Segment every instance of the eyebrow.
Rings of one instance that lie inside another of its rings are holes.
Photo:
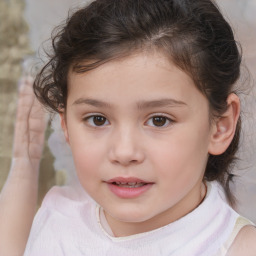
[[[169,107],[180,106],[184,105],[185,107],[187,104],[185,102],[169,98],[164,98],[162,99],[145,101],[141,101],[137,103],[138,110],[139,109],[143,109],[161,107]],[[104,108],[110,108],[113,106],[112,105],[106,102],[99,100],[87,98],[80,98],[76,100],[75,100],[73,104],[71,105],[78,105],[83,104],[90,105],[95,107]]]
[[[177,100],[170,98],[164,98],[162,99],[147,101],[138,102],[137,104],[139,109],[155,108],[158,107],[167,107],[182,106],[182,105],[186,106],[187,104],[185,102]]]
[[[94,99],[86,98],[80,98],[75,101],[74,102],[72,105],[77,105],[84,104],[94,106],[94,107],[109,108],[111,107],[111,105],[103,101],[98,100]]]

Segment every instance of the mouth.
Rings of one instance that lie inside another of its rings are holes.
[[[128,178],[118,177],[105,182],[107,183],[110,190],[112,192],[117,196],[121,198],[134,198],[138,197],[144,193],[151,188],[154,183],[152,182],[145,181],[137,178]]]
[[[110,183],[119,187],[130,188],[136,188],[141,187],[148,184],[149,183],[139,182],[140,183],[136,182],[128,182],[128,183],[116,181],[117,182],[114,182]]]
[[[126,178],[122,177],[118,177],[111,179],[107,181],[108,184],[112,184],[121,187],[128,187],[135,188],[143,186],[148,184],[152,184],[154,182],[150,182],[133,177]]]

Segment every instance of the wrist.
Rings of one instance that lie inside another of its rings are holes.
[[[40,159],[32,159],[32,160],[28,158],[12,158],[11,166],[10,171],[10,175],[14,175],[18,178],[27,179],[31,179],[38,178],[40,162]]]

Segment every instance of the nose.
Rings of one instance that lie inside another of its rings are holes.
[[[143,162],[145,158],[145,154],[142,145],[141,140],[138,138],[140,137],[138,133],[132,129],[125,127],[127,128],[120,129],[117,131],[113,132],[113,135],[110,143],[111,145],[109,153],[109,158],[111,162],[115,164],[119,164],[124,166],[128,166],[132,164],[139,164]]]

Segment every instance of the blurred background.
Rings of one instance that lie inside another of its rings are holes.
[[[44,59],[43,48],[49,48],[49,40],[52,29],[64,21],[70,10],[74,10],[92,1],[86,0],[46,0],[42,1],[38,0],[0,0],[0,114],[0,191],[7,177],[11,162],[12,146],[17,98],[17,85],[19,79],[31,63],[35,62],[38,56]],[[240,159],[233,172],[238,176],[232,188],[238,200],[238,210],[244,215],[252,220],[256,223],[256,134],[255,117],[256,107],[255,88],[246,90],[246,94],[241,96],[243,107],[243,129],[241,147],[239,154]],[[65,144],[60,128],[57,117],[55,117],[51,125],[48,126],[46,137],[45,147],[41,164],[39,194],[39,204],[47,191],[55,184],[61,185],[68,183],[76,184],[76,179],[69,149]],[[241,82],[248,86],[253,84],[253,77],[256,81],[256,0],[219,0],[217,1],[223,13],[232,25],[237,39],[242,45],[244,56],[244,62],[251,74],[251,81],[247,80],[246,69],[243,69]]]

